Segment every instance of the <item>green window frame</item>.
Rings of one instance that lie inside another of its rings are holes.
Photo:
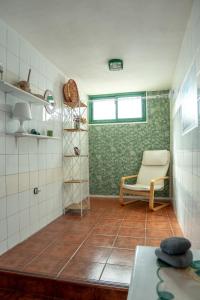
[[[124,93],[110,94],[94,95],[90,95],[89,98],[89,107],[88,105],[89,111],[88,109],[89,115],[89,124],[93,124],[120,123],[127,123],[131,122],[135,123],[140,122],[146,122],[147,118],[146,113],[147,115],[146,102],[146,92],[132,92],[128,93]],[[142,115],[142,117],[138,118],[127,118],[121,119],[123,118],[118,118],[118,101],[120,98],[124,98],[125,97],[141,97]],[[115,99],[115,103],[116,107],[115,112],[115,117],[114,119],[96,120],[93,118],[93,104],[95,100],[108,100],[109,98],[111,99]]]

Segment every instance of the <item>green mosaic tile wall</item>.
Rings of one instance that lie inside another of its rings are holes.
[[[90,194],[95,195],[118,195],[119,191],[119,181],[122,176],[127,175],[137,174],[142,161],[142,154],[144,150],[163,149],[170,149],[170,121],[169,116],[170,112],[169,101],[168,97],[164,96],[166,90],[161,92],[149,92],[148,96],[155,96],[159,94],[164,95],[160,99],[156,98],[152,98],[147,101],[147,109],[148,119],[147,123],[100,125],[90,125],[89,130],[89,159],[90,181]],[[168,186],[166,186],[165,191],[160,194],[162,196],[168,196]]]

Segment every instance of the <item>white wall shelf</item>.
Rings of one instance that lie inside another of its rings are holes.
[[[27,137],[31,138],[44,139],[60,139],[60,137],[53,136],[51,137],[52,136],[40,135],[25,133],[6,133],[6,135],[11,135],[17,137],[15,138],[20,137]]]
[[[10,94],[16,97],[20,98],[20,100],[26,101],[32,103],[38,104],[39,105],[43,105],[47,104],[47,101],[44,100],[28,92],[24,91],[21,89],[5,81],[1,80],[0,81],[0,90],[4,92],[5,93]]]

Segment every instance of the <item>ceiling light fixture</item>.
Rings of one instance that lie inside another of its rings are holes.
[[[119,59],[110,59],[108,62],[109,70],[112,71],[118,71],[123,69],[123,60]]]

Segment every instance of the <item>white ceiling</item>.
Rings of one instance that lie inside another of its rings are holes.
[[[170,87],[177,58],[192,4],[192,0],[33,0],[0,0],[0,17],[28,40],[70,78],[80,78],[85,90],[89,94],[165,89]],[[124,62],[124,70],[117,72],[109,72],[106,61],[111,58],[122,58]]]

